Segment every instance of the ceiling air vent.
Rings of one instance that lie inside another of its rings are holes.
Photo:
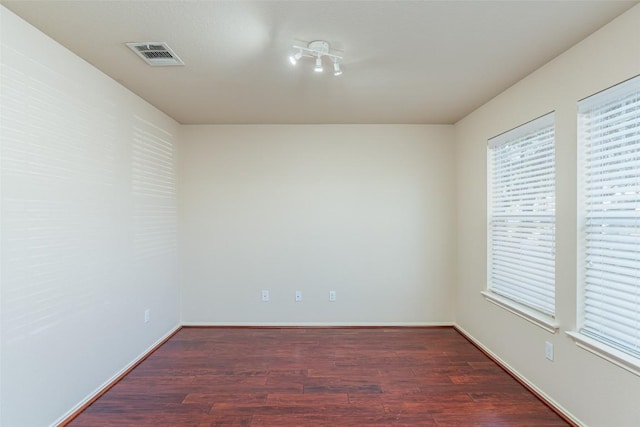
[[[185,65],[182,61],[169,47],[165,42],[140,42],[136,43],[125,43],[132,50],[148,64],[152,66],[166,66]]]

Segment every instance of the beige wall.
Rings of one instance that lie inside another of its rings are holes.
[[[177,244],[176,153],[175,137],[178,124],[0,6],[1,75],[0,84],[1,222],[1,266],[0,425],[8,427],[30,427],[51,425],[87,398],[179,324],[179,284]],[[144,323],[144,309],[150,309],[150,322]]]
[[[576,202],[576,151],[576,101],[640,73],[640,6],[637,6],[456,124],[456,141],[458,236],[456,322],[472,336],[538,388],[585,424],[591,426],[640,426],[640,378],[577,347],[564,332],[574,330],[576,322]],[[556,309],[560,332],[552,334],[486,301],[479,293],[486,287],[486,145],[487,139],[552,110],[556,111],[557,216]],[[551,341],[555,346],[555,362],[550,362],[544,359],[544,341]]]
[[[182,321],[191,324],[440,324],[452,321],[453,262],[455,237],[453,126],[334,125],[322,126],[250,126],[183,126],[181,130],[181,184],[183,259]],[[270,289],[271,301],[263,304],[260,299],[261,289]],[[337,291],[337,302],[328,302],[328,290]],[[303,291],[303,302],[294,302],[295,290]]]

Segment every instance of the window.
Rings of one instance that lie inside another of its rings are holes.
[[[580,101],[578,105],[579,117],[580,194],[579,203],[580,226],[579,263],[580,297],[578,306],[580,334],[614,349],[616,354],[630,355],[640,368],[640,76]]]
[[[488,147],[488,219],[489,223],[488,274],[488,292],[483,293],[487,298],[524,317],[551,331],[557,329],[553,320],[555,312],[555,183],[554,114],[551,113],[489,140]],[[536,319],[543,319],[542,325]]]

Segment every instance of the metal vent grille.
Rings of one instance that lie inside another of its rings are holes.
[[[169,47],[165,42],[137,42],[135,43],[125,43],[129,48],[148,64],[152,66],[166,66],[185,65],[182,61]]]

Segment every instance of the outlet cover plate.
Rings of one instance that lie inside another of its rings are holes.
[[[547,341],[546,343],[545,341],[545,358],[551,361],[555,360],[554,359],[554,348],[552,343]]]
[[[302,292],[300,291],[296,291],[295,294],[295,301],[297,302],[301,302],[302,300]]]

